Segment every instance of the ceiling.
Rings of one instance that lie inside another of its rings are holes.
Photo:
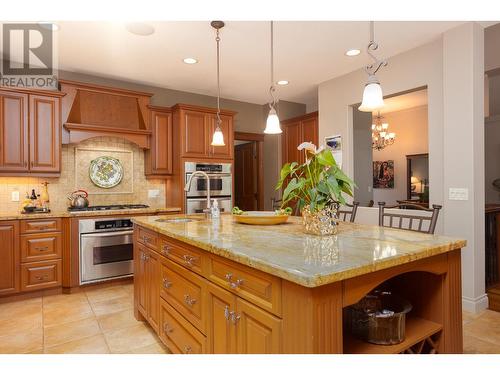
[[[138,36],[126,31],[125,24],[118,22],[78,22],[60,21],[57,34],[58,42],[59,69],[80,72],[202,94],[216,95],[216,75],[215,34],[209,23],[198,21],[150,22],[156,32],[149,36]],[[304,103],[314,103],[317,99],[317,85],[322,82],[360,68],[371,61],[364,51],[369,35],[369,23],[357,21],[350,22],[340,21],[281,21],[275,23],[275,80],[290,80],[290,85],[278,87],[279,99]],[[221,97],[261,104],[269,100],[268,90],[269,86],[270,30],[269,22],[257,21],[228,21],[221,33]],[[462,22],[375,22],[375,38],[379,43],[378,57],[390,57],[428,42]],[[345,50],[358,47],[363,52],[357,57],[345,57]],[[192,66],[182,63],[184,57],[195,57],[200,61]]]
[[[423,89],[421,90],[415,91],[399,95],[384,99],[384,106],[379,113],[384,114],[399,111],[426,105],[428,104],[427,89]]]

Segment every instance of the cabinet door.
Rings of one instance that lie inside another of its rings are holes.
[[[297,120],[297,122],[286,125],[283,130],[282,139],[282,148],[283,158],[282,163],[301,162],[301,152],[297,151],[298,144],[302,143],[301,132],[301,122]]]
[[[23,94],[0,91],[0,171],[28,171],[28,154],[29,150],[28,141],[28,95]]]
[[[234,137],[233,126],[233,120],[232,116],[221,115],[221,125],[220,125],[224,138],[225,146],[211,146],[212,138],[214,132],[216,127],[216,115],[209,115],[208,117],[210,126],[210,130],[208,136],[209,139],[210,155],[215,158],[233,159],[233,147],[234,149],[233,141]]]
[[[160,265],[159,256],[155,251],[148,250],[147,263],[147,295],[148,300],[147,307],[147,319],[150,324],[154,330],[158,333],[159,323],[159,316],[160,310],[159,306],[160,298]]]
[[[136,242],[134,246],[137,248],[136,253],[137,257],[134,262],[134,271],[135,297],[138,309],[141,314],[147,319],[148,304],[147,293],[148,288],[147,271],[147,263],[148,249],[142,245]]]
[[[221,354],[227,354],[236,353],[236,339],[235,324],[232,320],[232,314],[235,310],[235,296],[229,292],[211,283],[208,283],[207,295],[208,295],[207,311],[208,323],[207,325],[208,329],[207,339],[209,340],[209,347],[210,353]]]
[[[30,170],[34,172],[60,172],[60,155],[61,145],[60,134],[61,130],[60,123],[60,113],[59,98],[47,97],[44,96],[30,95],[30,117],[29,121],[30,145]]]
[[[183,147],[183,156],[188,157],[207,157],[209,152],[208,145],[209,144],[208,137],[208,123],[206,114],[202,112],[192,111],[181,111],[182,120],[181,118],[181,127]]]
[[[319,146],[318,131],[318,122],[316,116],[302,121],[302,131],[301,142],[311,142],[317,146]],[[302,151],[301,156],[301,161],[304,162],[305,160],[304,154]]]
[[[146,166],[146,173],[150,175],[168,175],[172,173],[172,156],[172,140],[173,134],[171,113],[156,111],[152,111],[152,141],[151,150],[148,151],[146,161],[149,165]]]
[[[276,354],[281,352],[281,320],[238,297],[236,305],[237,354]]]
[[[19,291],[19,286],[20,278],[19,274],[20,266],[18,221],[5,221],[0,224],[0,291],[0,295],[14,293]]]

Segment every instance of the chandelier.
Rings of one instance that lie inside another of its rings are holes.
[[[382,150],[387,146],[391,145],[395,142],[396,134],[388,131],[389,125],[388,123],[383,123],[382,121],[383,117],[379,113],[375,118],[375,122],[372,126],[372,148],[378,150]]]

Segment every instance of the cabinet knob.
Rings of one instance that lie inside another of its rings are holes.
[[[168,334],[173,332],[173,330],[169,325],[168,323],[164,323],[164,327],[163,328],[165,333],[168,335]]]
[[[186,265],[190,267],[192,267],[194,266],[194,262],[196,259],[196,258],[190,255],[183,255],[183,259]]]
[[[35,250],[38,251],[47,251],[49,249],[48,246],[44,246],[42,247],[35,247]]]
[[[184,300],[187,305],[192,307],[197,301],[197,300],[193,298],[188,294],[187,294],[185,295],[184,296]]]
[[[168,256],[170,252],[170,246],[165,244],[164,244],[161,251],[163,255]]]
[[[162,279],[164,288],[168,288],[167,289],[171,287],[172,285],[172,281],[171,283],[168,279],[164,278]]]
[[[191,354],[192,352],[192,347],[188,345],[188,347],[187,345],[184,349],[185,354]]]
[[[233,313],[231,319],[232,319],[232,323],[236,325],[239,321],[241,317],[241,315],[236,313]]]
[[[233,274],[231,273],[229,273],[225,275],[226,280],[227,280],[230,287],[230,288],[235,289],[239,287],[243,284],[244,280],[242,279],[238,279],[234,281],[233,280]]]

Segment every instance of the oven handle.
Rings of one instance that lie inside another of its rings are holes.
[[[226,197],[214,196],[212,197],[211,195],[211,201],[214,199],[220,201],[226,200],[230,200],[232,199],[230,196]],[[206,202],[207,200],[207,198],[195,198],[187,197],[186,200],[189,201],[194,201],[199,202],[197,201],[202,201]]]
[[[125,235],[133,234],[133,230],[129,230],[125,231],[118,231],[110,232],[92,233],[82,234],[81,237],[89,238],[108,237],[118,236]]]
[[[208,173],[209,178],[218,178],[227,177],[231,177],[231,174],[229,173],[220,173],[216,174],[212,173]],[[202,176],[195,176],[194,179],[203,179],[206,177]],[[186,175],[188,177],[194,173],[191,172],[187,172]]]

